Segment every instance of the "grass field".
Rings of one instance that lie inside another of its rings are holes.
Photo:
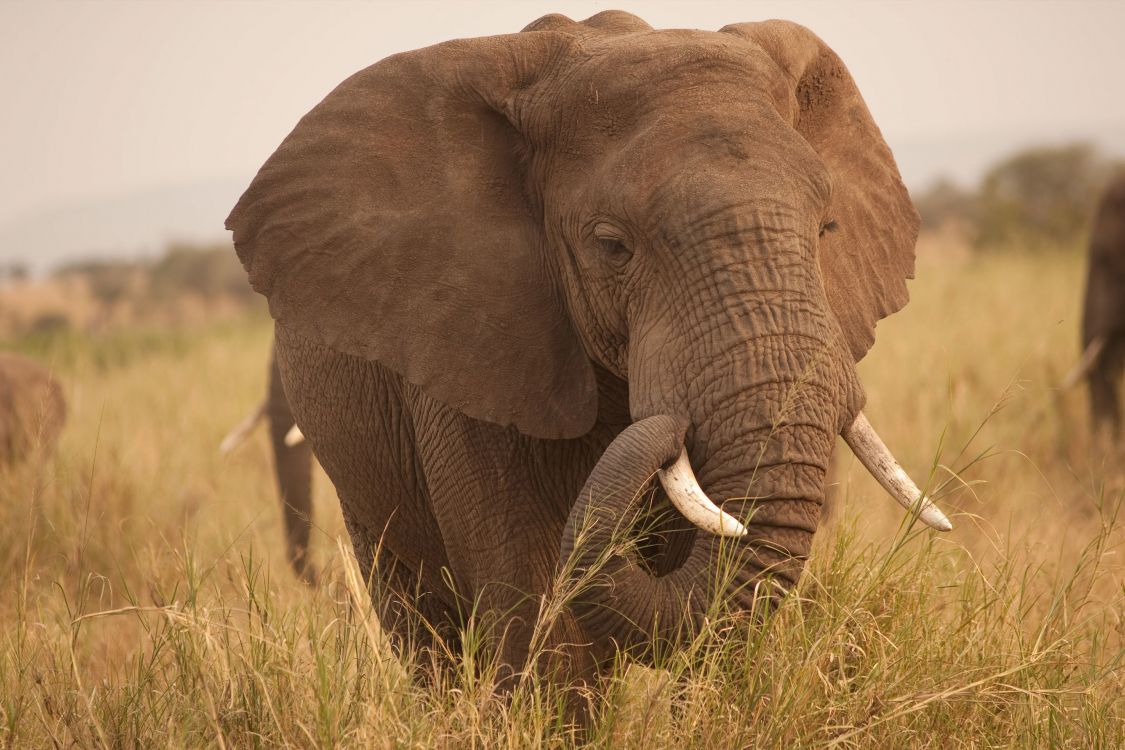
[[[947,536],[902,528],[902,514],[844,450],[832,512],[800,589],[760,626],[747,631],[720,616],[689,650],[668,656],[664,672],[619,671],[584,735],[567,728],[559,694],[541,681],[526,681],[506,700],[489,691],[489,669],[471,659],[427,685],[411,680],[382,638],[355,572],[332,487],[318,475],[315,556],[325,573],[316,590],[297,584],[286,567],[264,433],[229,457],[218,456],[218,440],[263,396],[270,327],[265,317],[250,317],[185,331],[129,329],[96,338],[58,337],[13,343],[54,366],[65,384],[71,415],[55,461],[0,476],[0,747],[563,747],[724,748],[755,747],[1121,747],[1125,742],[1125,571],[1119,515],[1125,482],[1119,454],[1090,440],[1084,392],[1059,393],[1055,385],[1077,357],[1077,321],[1082,269],[1081,254],[969,257],[946,247],[923,245],[910,306],[879,326],[877,346],[861,366],[871,420],[916,480],[929,479],[957,528]]]

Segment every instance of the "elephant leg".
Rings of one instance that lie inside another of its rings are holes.
[[[430,508],[415,446],[414,427],[402,403],[402,379],[378,365],[334,351],[277,326],[277,362],[288,400],[306,438],[335,488],[357,561],[366,581],[381,624],[400,648],[417,644],[427,648],[425,631],[447,640],[445,644],[428,643],[436,651],[444,649],[456,654],[457,606],[442,571],[450,567],[440,529]],[[410,622],[415,613],[423,622]]]
[[[312,524],[312,451],[306,440],[294,445],[286,445],[285,438],[296,423],[282,384],[276,354],[271,359],[267,400],[267,416],[277,484],[286,530],[286,551],[289,562],[298,577],[310,584],[316,583],[316,571],[310,560],[309,547]]]
[[[1097,364],[1090,372],[1089,377],[1091,417],[1095,432],[1100,433],[1109,432],[1116,441],[1121,435],[1121,421],[1119,387],[1125,362],[1125,341],[1114,339],[1107,347]]]
[[[409,566],[388,549],[384,548],[374,553],[379,563],[364,574],[376,615],[396,654],[412,656],[418,666],[423,667],[419,676],[424,679],[433,671],[450,668],[461,652],[458,617],[455,610],[444,601],[423,588],[419,577]]]
[[[411,406],[418,429],[417,443],[428,492],[445,543],[461,609],[473,631],[474,642],[497,661],[499,688],[504,689],[529,665],[528,658],[532,645],[554,653],[535,666],[573,674],[583,669],[572,663],[563,668],[558,663],[582,658],[574,653],[563,655],[564,644],[582,640],[582,633],[562,616],[551,622],[540,619],[541,607],[554,582],[558,557],[557,550],[568,507],[567,493],[578,492],[564,480],[544,481],[543,466],[551,462],[538,452],[539,447],[516,432],[468,418],[414,391]]]

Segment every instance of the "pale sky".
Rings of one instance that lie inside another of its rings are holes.
[[[68,202],[205,180],[248,180],[298,119],[344,77],[389,54],[453,38],[514,32],[541,14],[557,11],[579,20],[607,8],[625,8],[657,27],[717,28],[727,23],[778,17],[802,22],[826,40],[847,63],[910,182],[941,166],[906,163],[903,154],[927,154],[925,143],[944,144],[943,154],[983,139],[998,144],[1125,133],[1125,2],[872,2],[637,1],[353,2],[249,1],[67,2],[0,0],[0,223]]]

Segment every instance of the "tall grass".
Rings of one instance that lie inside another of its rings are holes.
[[[861,366],[871,419],[913,475],[937,490],[943,508],[954,512],[955,532],[941,536],[906,525],[899,510],[849,456],[841,461],[833,510],[798,589],[759,624],[717,613],[689,648],[662,655],[660,671],[640,671],[622,660],[605,688],[592,693],[593,717],[583,732],[568,723],[567,697],[545,680],[523,680],[506,699],[494,693],[495,665],[469,632],[466,658],[422,681],[412,679],[410,656],[393,652],[374,619],[329,484],[317,476],[315,555],[325,574],[316,590],[297,584],[286,567],[265,435],[259,434],[232,457],[218,456],[218,441],[263,395],[270,327],[258,317],[165,336],[136,331],[98,339],[59,338],[18,343],[57,368],[66,385],[71,417],[56,460],[0,476],[0,746],[415,747],[1117,747],[1125,745],[1123,686],[1125,575],[1120,559],[1122,485],[1119,453],[1089,440],[1082,393],[1060,394],[1054,387],[1075,357],[1081,261],[1077,254],[967,258],[937,248],[922,258],[909,307],[879,326],[879,343]]]

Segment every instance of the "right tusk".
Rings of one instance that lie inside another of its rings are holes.
[[[900,504],[911,512],[917,512],[919,518],[926,524],[939,531],[952,531],[952,525],[946,516],[918,488],[895,459],[863,413],[859,412],[851,426],[843,431],[842,436],[858,459],[887,492]]]
[[[220,454],[224,455],[228,454],[244,442],[260,420],[264,417],[266,410],[266,404],[264,400],[257,409],[245,418],[221,441],[219,448]]]
[[[292,428],[289,430],[284,439],[285,446],[293,447],[299,444],[305,440],[305,438],[299,427],[295,423]]]
[[[1076,385],[1094,367],[1105,348],[1108,340],[1106,336],[1096,336],[1088,345],[1078,361],[1061,383],[1060,388],[1064,390],[1068,390]]]
[[[731,537],[741,537],[746,535],[747,530],[736,518],[725,512],[711,501],[699,485],[691,466],[686,450],[681,448],[681,453],[671,467],[656,471],[660,482],[673,505],[682,513],[687,520],[702,529],[718,536]]]

